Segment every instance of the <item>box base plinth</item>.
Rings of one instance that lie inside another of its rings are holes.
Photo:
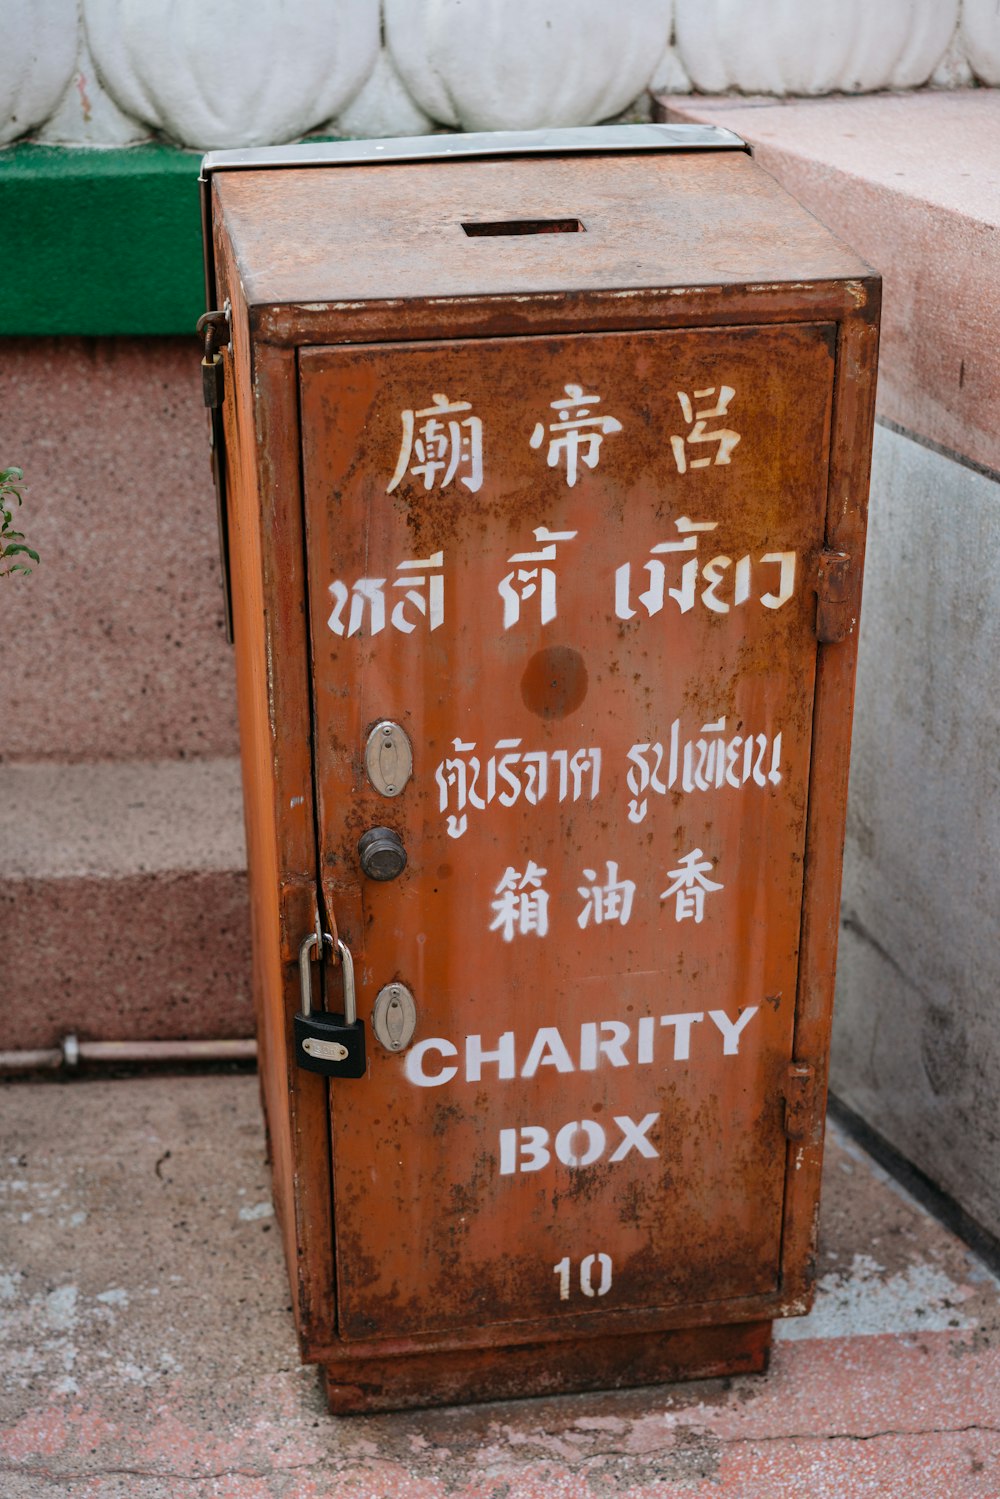
[[[329,1407],[334,1414],[352,1414],[622,1388],[763,1371],[767,1366],[771,1343],[772,1321],[767,1321],[581,1339],[571,1342],[457,1350],[388,1358],[347,1358],[321,1366]]]

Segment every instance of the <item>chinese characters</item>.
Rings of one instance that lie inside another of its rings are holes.
[[[499,931],[505,943],[524,936],[546,937],[550,926],[550,893],[545,884],[548,869],[527,858],[522,871],[509,864],[495,887],[489,932]],[[620,878],[618,861],[605,860],[606,879],[601,883],[595,868],[582,869],[582,878],[589,883],[578,886],[577,894],[583,900],[575,921],[581,931],[594,927],[614,925],[627,926],[632,915],[638,886],[633,879]],[[678,867],[669,871],[667,876],[672,882],[659,896],[660,903],[674,900],[673,914],[676,924],[690,919],[700,925],[704,919],[706,896],[724,890],[724,883],[708,878],[714,866],[698,847],[680,859]]]
[[[420,481],[425,492],[445,490],[456,480],[472,494],[478,493],[484,481],[484,423],[467,399],[450,399],[444,392],[435,392],[430,405],[400,411],[401,439],[398,458],[385,492],[394,493],[407,476]],[[556,418],[547,423],[536,420],[526,441],[532,450],[544,451],[546,467],[563,473],[567,489],[574,489],[584,469],[597,470],[605,438],[624,432],[623,423],[615,416],[596,409],[603,405],[602,396],[574,380],[563,384],[564,394],[548,403]],[[742,435],[732,427],[709,425],[726,417],[737,392],[733,385],[721,384],[675,393],[687,431],[669,435],[670,448],[678,474],[717,465],[729,465]]]
[[[713,464],[729,465],[734,447],[741,441],[740,434],[731,428],[721,427],[709,430],[708,423],[727,414],[729,404],[735,395],[735,388],[727,385],[693,391],[693,397],[684,391],[676,392],[684,420],[689,429],[686,437],[672,435],[670,439],[672,451],[678,472],[683,475],[687,470],[707,467]],[[717,443],[715,453],[688,459],[688,446]],[[715,405],[695,409],[694,402],[710,401],[715,396]]]
[[[397,463],[386,492],[392,494],[407,473],[422,479],[425,491],[445,488],[456,478],[472,493],[478,493],[483,481],[483,432],[481,419],[474,415],[460,417],[461,413],[472,411],[468,401],[450,401],[444,393],[434,393],[432,406],[416,411],[408,409],[401,412],[402,440]]]
[[[622,431],[622,425],[617,419],[608,415],[591,415],[591,408],[601,404],[601,396],[585,394],[582,385],[571,383],[564,386],[565,396],[550,403],[552,409],[558,413],[558,420],[548,425],[549,438],[546,453],[546,461],[549,468],[557,468],[564,461],[566,481],[568,488],[576,487],[580,462],[592,471],[597,467],[604,436]],[[537,421],[530,439],[530,447],[540,449],[545,441],[546,427]]]
[[[618,879],[618,863],[609,859],[606,863],[607,876],[603,884],[593,883],[579,887],[578,892],[584,903],[577,919],[578,926],[584,930],[592,919],[595,925],[616,922],[623,926],[628,925],[636,890],[635,881]],[[593,882],[598,879],[597,871],[586,867],[583,871],[583,879]]]
[[[703,921],[706,894],[719,891],[724,888],[722,884],[708,879],[707,874],[713,867],[711,861],[703,858],[702,850],[698,847],[679,860],[679,868],[669,871],[669,877],[673,882],[660,896],[661,902],[675,897],[675,919],[678,923],[692,918],[697,925]]]
[[[492,902],[493,918],[489,931],[500,930],[505,941],[512,941],[516,931],[521,936],[533,933],[543,938],[548,932],[548,895],[542,883],[548,871],[529,860],[523,873],[509,866],[496,887],[495,893],[498,898]]]
[[[685,615],[699,603],[712,613],[725,614],[754,600],[768,610],[780,610],[795,594],[798,554],[778,550],[733,557],[720,553],[702,563],[697,554],[702,537],[718,529],[718,521],[682,514],[672,522],[677,535],[653,543],[646,561],[622,560],[614,567],[614,606],[617,619],[653,618],[671,602]],[[441,492],[457,484],[476,496],[486,478],[486,427],[470,400],[435,391],[429,405],[400,411],[401,445],[386,492],[393,495],[407,478],[418,481],[424,493]],[[332,633],[344,637],[373,637],[389,629],[404,635],[437,630],[444,622],[444,552],[440,549],[424,559],[404,559],[395,564],[396,577],[337,578],[328,585],[334,603],[327,622]],[[605,439],[627,432],[619,418],[602,410],[603,396],[572,379],[563,385],[564,395],[548,403],[556,417],[546,424],[538,420],[524,440],[529,448],[544,453],[546,467],[563,475],[567,489],[573,489],[584,471],[598,469]],[[501,602],[502,631],[513,630],[527,615],[544,628],[558,618],[556,553],[578,536],[577,528],[557,530],[542,523],[532,528],[536,546],[512,552],[495,588]],[[687,436],[671,435],[669,441],[678,473],[730,462],[741,435],[734,428],[710,425],[726,417],[737,390],[725,383],[675,393],[688,429]],[[637,580],[633,597],[633,566],[647,574],[644,588]]]

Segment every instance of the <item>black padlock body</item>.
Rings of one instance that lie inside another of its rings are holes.
[[[366,1053],[364,1023],[360,1018],[349,1024],[342,1013],[313,1011],[307,1016],[298,1012],[294,1018],[294,1039],[297,1064],[304,1069],[332,1078],[358,1079],[366,1074]],[[347,1056],[339,1060],[311,1055],[304,1048],[304,1042],[309,1039],[324,1043],[338,1043],[346,1048]]]

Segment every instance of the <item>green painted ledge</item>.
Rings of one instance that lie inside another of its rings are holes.
[[[76,149],[23,143],[0,149],[0,239],[3,261],[0,296],[0,335],[90,335],[191,333],[204,307],[198,179],[201,154],[157,143],[119,149]]]

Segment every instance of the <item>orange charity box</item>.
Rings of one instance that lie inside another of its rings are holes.
[[[741,140],[718,127],[644,126],[296,146],[210,154],[203,169],[209,307],[205,358],[238,669],[261,1074],[278,1207],[303,1358],[321,1365],[332,1410],[358,1411],[652,1382],[764,1368],[774,1318],[808,1311],[812,1287],[877,345],[879,279],[757,166]]]

